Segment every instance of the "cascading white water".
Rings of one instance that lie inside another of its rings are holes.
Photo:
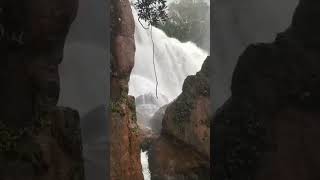
[[[142,168],[144,169],[142,169],[144,177],[144,180],[150,180],[151,176],[150,174],[148,160],[148,156],[146,150],[145,152],[141,151],[141,163],[143,167]]]
[[[168,37],[163,31],[155,27],[152,27],[152,31],[149,29],[144,29],[139,22],[136,10],[132,6],[132,10],[135,22],[135,41],[136,47],[135,64],[130,77],[129,88],[129,94],[136,97],[136,106],[139,124],[139,117],[141,121],[149,121],[153,115],[160,107],[173,101],[182,91],[182,86],[185,79],[188,75],[192,75],[199,71],[207,55],[207,53],[196,46],[194,43],[190,42],[182,43],[176,39]],[[144,178],[146,180],[150,180],[150,176],[147,152],[141,152],[141,160]],[[155,65],[158,82],[158,98],[156,98],[156,79],[154,69],[154,65]],[[149,126],[145,122],[144,126]]]
[[[136,46],[135,65],[130,76],[129,89],[129,94],[137,97],[146,95],[151,96],[149,95],[156,96],[156,80],[153,63],[153,55],[154,57],[155,65],[158,81],[158,96],[156,110],[152,106],[153,113],[160,107],[174,100],[182,91],[182,86],[185,79],[188,75],[194,74],[201,69],[201,67],[207,55],[205,51],[197,47],[194,43],[190,42],[182,43],[176,39],[168,37],[163,31],[155,27],[152,27],[152,38],[151,36],[151,29],[144,29],[139,22],[136,10],[132,7],[133,14],[135,21],[135,42]],[[143,102],[144,105],[149,104],[155,104],[148,102]],[[154,53],[153,50],[153,46],[152,39],[154,43]]]
[[[162,97],[166,97],[169,102],[178,96],[181,92],[181,88],[184,80],[187,76],[195,73],[200,70],[201,66],[207,55],[207,53],[196,46],[194,43],[190,42],[182,43],[176,39],[170,38],[160,29],[152,27],[152,33],[155,49],[154,54],[156,70],[159,84],[158,91],[162,96],[160,96],[160,101],[167,102]],[[155,95],[156,82],[153,65],[153,46],[151,36],[151,31],[143,28],[138,21],[136,11],[132,7],[136,25],[135,34],[136,51],[135,58],[135,65],[131,74],[129,85],[129,94],[133,95],[137,97],[144,94],[151,93]]]

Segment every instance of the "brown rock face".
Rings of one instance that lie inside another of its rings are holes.
[[[111,0],[111,7],[112,22],[111,29],[112,31],[111,36],[111,67],[112,71],[111,78],[111,124],[110,128],[111,135],[110,154],[111,180],[143,180],[142,169],[140,159],[140,145],[139,130],[137,123],[135,109],[134,97],[128,96],[128,83],[130,74],[134,64],[135,45],[134,40],[134,21],[130,5],[128,0]]]
[[[70,26],[75,17],[78,5],[76,0],[61,0],[49,1],[33,0],[29,1],[5,0],[0,2],[0,55],[2,62],[0,68],[0,78],[3,84],[0,93],[2,101],[0,109],[0,179],[7,180],[52,180],[56,179],[67,180],[83,179],[83,171],[79,117],[76,111],[66,108],[56,107],[59,94],[59,87],[58,64],[62,61],[64,42]]]
[[[280,34],[272,44],[258,44],[249,46],[240,57],[233,75],[232,86],[232,96],[218,112],[214,119],[213,128],[214,138],[212,142],[214,154],[213,159],[213,179],[242,179],[265,180],[270,179],[277,180],[290,179],[294,180],[303,179],[319,179],[319,144],[313,141],[319,138],[320,134],[318,132],[319,126],[320,72],[319,35],[318,31],[319,25],[315,20],[319,12],[319,2],[311,0],[301,0],[294,16],[292,26],[285,32]]]
[[[189,76],[185,81],[183,87],[183,91],[181,95],[172,103],[168,106],[163,120],[163,125],[162,132],[173,136],[189,145],[193,146],[197,150],[204,155],[210,158],[210,121],[209,117],[210,109],[210,90],[208,80],[209,74],[208,70],[209,62],[209,57],[203,64],[202,70],[194,76]]]
[[[151,171],[152,176],[152,180],[208,180],[210,179],[208,167],[209,163],[208,159],[199,153],[195,151],[195,149],[178,140],[175,139],[175,137],[163,135],[153,143],[150,151],[148,152],[149,156],[149,167]]]
[[[49,1],[32,0],[30,1],[5,0],[0,3],[0,25],[1,29],[0,40],[0,55],[3,61],[1,68],[1,79],[5,86],[2,90],[1,96],[3,100],[4,107],[3,112],[4,119],[10,119],[10,124],[16,124],[13,126],[19,126],[31,121],[32,112],[35,104],[43,106],[55,106],[59,96],[59,87],[58,64],[62,61],[64,44],[65,38],[71,24],[75,17],[77,10],[77,0],[61,1],[63,0]],[[29,119],[24,122],[20,119]]]
[[[128,179],[136,180],[143,180],[141,163],[140,160],[140,146],[139,129],[136,122],[135,112],[134,97],[128,97],[125,99],[123,99],[123,102],[118,102],[118,104],[114,104],[112,108],[111,137],[111,152],[110,157],[111,165],[110,163],[111,171],[111,180],[130,180]]]
[[[149,161],[152,178],[164,180],[173,178],[178,180],[183,179],[189,180],[194,179],[202,179],[200,180],[210,179],[209,173],[210,149],[210,90],[208,81],[209,75],[209,56],[204,63],[201,70],[196,75],[187,77],[184,83],[182,94],[172,103],[168,105],[162,123],[162,132],[160,138],[153,143],[151,148]]]

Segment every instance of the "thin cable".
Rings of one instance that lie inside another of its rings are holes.
[[[152,26],[150,26],[151,28],[150,27],[151,37],[153,48],[153,62],[154,72],[156,80],[156,97],[158,100],[158,81],[156,68],[155,63],[155,57],[154,48],[155,48],[153,39],[153,35]]]
[[[150,24],[149,22],[148,27],[145,27],[141,21],[140,22],[140,18],[138,18],[138,20],[140,24],[144,29],[148,30],[150,28]]]
[[[138,21],[143,28],[147,30],[151,29],[150,30],[152,43],[153,49],[153,63],[154,71],[156,82],[156,97],[158,100],[158,79],[156,70],[155,61],[155,47],[153,39],[152,26],[150,22],[148,23],[148,27],[145,27],[140,20],[140,18],[138,18]]]

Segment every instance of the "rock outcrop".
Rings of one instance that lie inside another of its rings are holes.
[[[233,95],[218,111],[214,119],[212,126],[213,137],[212,141],[213,159],[213,169],[212,173],[213,179],[226,180],[240,180],[244,179],[261,180],[271,179],[276,180],[288,179],[292,180],[305,179],[320,179],[318,170],[320,166],[319,153],[320,148],[314,140],[320,138],[319,127],[320,73],[319,34],[320,26],[317,20],[320,14],[320,2],[313,0],[301,0],[293,17],[293,24],[284,32],[279,34],[273,43],[267,44],[258,44],[250,45],[240,57],[233,75],[231,90]]]
[[[185,81],[183,87],[183,91],[181,95],[179,95],[177,99],[167,107],[165,115],[162,124],[162,133],[168,134],[173,136],[189,145],[193,146],[200,152],[209,158],[210,156],[210,121],[209,117],[210,109],[210,89],[208,80],[209,78],[209,58],[207,58],[203,65],[201,70],[194,76],[188,76]]]
[[[52,1],[44,0],[19,1],[15,0],[5,0],[0,2],[0,55],[2,62],[0,68],[0,76],[2,83],[0,94],[2,101],[0,111],[0,180],[52,180],[56,179],[67,180],[80,180],[84,178],[79,116],[76,110],[56,106],[59,95],[59,84],[58,65],[62,61],[64,44],[69,28],[76,15],[78,4],[77,0],[56,0]]]
[[[195,150],[195,148],[189,145],[188,145],[172,136],[166,135],[162,135],[157,139],[153,142],[148,152],[149,158],[149,167],[151,174],[151,179],[154,180],[210,180],[209,160]]]
[[[150,154],[149,161],[152,179],[159,179],[163,180],[170,179],[182,179],[191,180],[202,179],[200,180],[210,179],[209,173],[210,171],[209,163],[210,159],[210,89],[208,81],[209,77],[209,64],[210,58],[208,57],[204,63],[201,70],[195,75],[186,77],[183,87],[183,92],[175,101],[168,105],[163,119],[161,135],[151,146],[149,153]]]
[[[134,65],[135,44],[134,37],[134,21],[129,0],[112,0],[111,3],[111,69],[111,121],[110,138],[111,136],[110,152],[111,180],[143,180],[142,169],[140,159],[140,147],[139,128],[137,124],[135,106],[135,101],[134,97],[128,96],[128,83],[131,71]]]

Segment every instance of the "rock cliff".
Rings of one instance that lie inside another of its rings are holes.
[[[151,146],[149,153],[150,154],[149,161],[151,173],[153,179],[178,179],[176,180],[185,179],[202,179],[200,180],[210,179],[209,175],[210,169],[209,165],[210,157],[210,89],[208,81],[209,77],[209,66],[210,58],[208,57],[204,63],[201,70],[196,75],[188,76],[185,81],[183,87],[183,91],[176,100],[167,106],[162,123],[161,135]]]
[[[140,159],[140,143],[141,145],[139,134],[140,131],[137,124],[135,106],[135,101],[134,97],[128,96],[128,83],[131,71],[134,65],[135,46],[134,35],[134,30],[135,30],[133,17],[130,4],[128,0],[112,0],[111,3],[111,78],[111,124],[111,139],[110,152],[111,180],[143,180],[142,169]]]
[[[5,0],[0,2],[0,43],[1,71],[0,76],[2,83],[0,94],[2,101],[0,111],[0,179],[7,180],[52,180],[56,179],[67,180],[83,180],[83,165],[79,116],[76,110],[56,106],[59,95],[59,83],[58,66],[63,58],[64,42],[70,26],[76,16],[78,4],[77,0],[57,0],[53,1],[45,0],[18,1],[14,0]]]
[[[201,70],[196,75],[192,76],[188,76],[184,82],[183,88],[183,92],[179,95],[177,99],[167,107],[166,112],[164,118],[162,122],[162,133],[169,134],[184,142],[189,145],[193,146],[200,152],[209,158],[210,156],[210,121],[209,117],[210,109],[210,89],[208,80],[209,78],[209,58],[207,58],[203,65]]]
[[[235,179],[272,180],[289,179],[293,180],[304,179],[316,179],[320,178],[318,170],[319,164],[319,146],[313,141],[320,136],[318,131],[319,107],[320,62],[319,45],[320,41],[319,32],[320,26],[316,19],[320,14],[318,1],[310,0],[301,0],[294,14],[291,26],[284,32],[279,34],[273,43],[267,44],[263,43],[250,45],[240,57],[233,75],[231,90],[233,95],[217,112],[212,125],[212,131],[213,169],[212,173],[213,179]]]

